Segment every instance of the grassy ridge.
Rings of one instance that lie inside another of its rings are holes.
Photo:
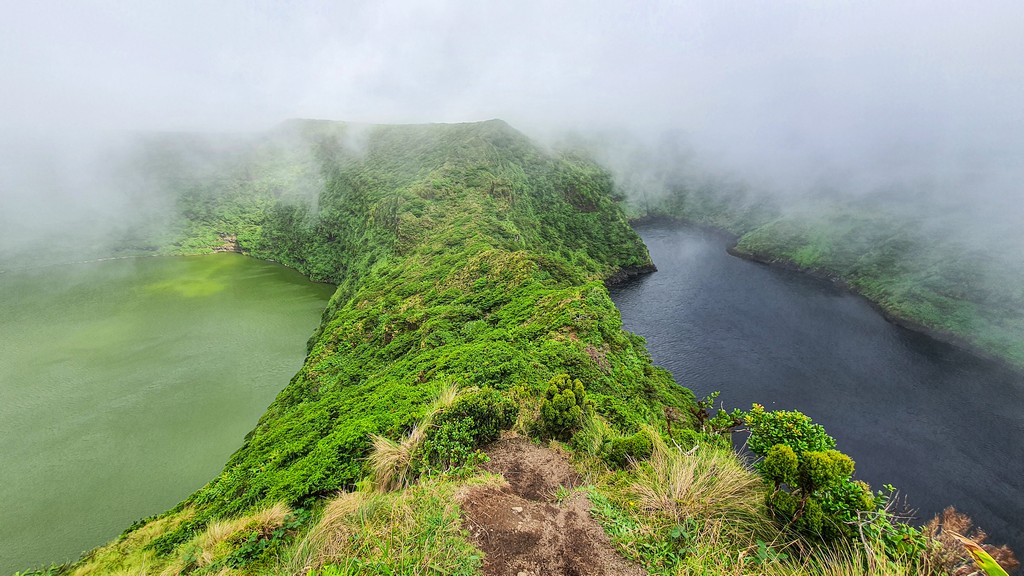
[[[188,176],[166,161],[159,172],[180,194],[183,219],[169,251],[207,251],[232,235],[244,251],[291,265],[312,277],[336,282],[339,286],[310,345],[310,353],[301,370],[275,400],[220,475],[173,510],[134,529],[149,535],[143,544],[116,553],[113,559],[142,554],[158,565],[220,518],[249,514],[273,503],[315,508],[323,497],[354,487],[365,475],[371,433],[399,438],[422,416],[432,396],[447,382],[494,388],[522,398],[540,396],[553,374],[568,373],[584,381],[598,412],[624,433],[660,419],[665,405],[687,410],[693,400],[690,392],[676,385],[666,371],[652,367],[641,338],[625,333],[602,280],[619,271],[650,266],[649,255],[613,200],[609,173],[580,158],[546,153],[500,121],[473,124],[360,128],[358,146],[352,145],[353,129],[341,124],[294,124],[286,127],[290,138],[307,146],[297,181],[320,181],[321,189],[315,198],[280,188],[292,175],[284,163],[263,164],[259,145],[221,162],[234,170]],[[82,565],[108,571],[116,560],[90,564],[89,558]],[[109,548],[93,554],[93,560],[111,552]],[[154,524],[167,527],[154,536]]]
[[[962,558],[932,566],[925,535],[897,521],[885,510],[886,499],[851,481],[853,462],[839,475],[798,466],[830,456],[805,445],[811,421],[799,413],[710,414],[714,396],[698,402],[665,371],[652,366],[642,338],[624,332],[603,281],[651,265],[646,249],[624,220],[608,173],[579,157],[545,152],[500,121],[464,125],[356,127],[333,123],[291,123],[275,133],[222,148],[188,141],[163,141],[150,158],[154,175],[178,197],[181,216],[153,251],[183,253],[211,251],[230,238],[237,248],[339,284],[302,366],[217,477],[169,512],[144,520],[74,564],[45,571],[50,574],[266,574],[297,575],[479,573],[482,553],[468,541],[456,495],[474,485],[499,485],[502,480],[473,469],[481,455],[468,453],[482,437],[494,438],[517,410],[520,433],[560,437],[592,484],[584,489],[617,550],[653,574],[795,575],[800,574],[950,574]],[[784,487],[752,469],[733,452],[726,432],[745,418],[748,425],[764,422],[761,448],[778,443],[802,447]],[[833,538],[798,528],[806,503],[808,520],[844,519],[851,486],[868,516],[833,527],[857,536]],[[785,495],[802,498],[797,514],[770,506]],[[402,461],[399,477],[417,478],[416,483],[387,482],[390,461]],[[723,214],[720,224],[759,217],[755,211]],[[196,154],[208,164],[194,171]]]

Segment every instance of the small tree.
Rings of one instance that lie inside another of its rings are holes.
[[[853,481],[854,463],[849,456],[835,450],[835,440],[827,434],[822,426],[813,423],[809,417],[797,411],[765,411],[763,406],[755,404],[745,420],[751,432],[748,444],[752,452],[765,458],[755,466],[773,486],[773,491],[767,498],[767,504],[777,517],[804,534],[827,540],[853,536],[859,513],[873,509],[874,503],[869,487],[865,483]]]
[[[834,449],[836,445],[836,440],[827,434],[823,426],[813,423],[811,418],[798,411],[766,411],[762,405],[754,404],[752,409],[745,417],[745,422],[750,431],[748,446],[753,453],[764,458],[773,446],[781,444],[788,446],[797,454],[808,451],[824,451]]]
[[[541,433],[546,436],[566,441],[576,431],[580,429],[586,417],[593,414],[593,406],[591,402],[587,401],[584,387],[579,379],[572,380],[569,375],[563,373],[555,376],[551,379],[540,408],[540,423]]]

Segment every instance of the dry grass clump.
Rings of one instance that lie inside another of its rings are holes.
[[[408,486],[412,479],[412,467],[415,455],[426,436],[425,428],[417,424],[400,442],[396,442],[383,436],[371,434],[372,450],[368,458],[373,474],[373,482],[376,489],[385,492],[402,488]]]
[[[891,560],[883,554],[873,554],[859,547],[841,547],[837,549],[816,548],[806,562],[800,573],[812,576],[929,576],[937,573],[927,561],[915,563],[912,559]]]
[[[450,380],[443,383],[425,415],[400,442],[375,434],[371,435],[372,450],[368,458],[373,477],[373,484],[377,490],[385,492],[402,488],[408,486],[412,480],[412,470],[416,454],[426,438],[426,432],[439,412],[452,404],[459,393],[458,384]]]
[[[435,396],[428,414],[425,418],[428,423],[438,411],[451,405],[459,394],[460,390],[457,382],[448,379],[441,387]],[[465,390],[469,391],[473,388]]]
[[[631,486],[643,510],[664,514],[678,522],[685,519],[728,520],[756,523],[762,521],[764,493],[760,479],[730,452],[699,444],[685,452],[676,446],[669,447],[659,434],[652,430],[650,434],[652,445],[652,454],[648,462],[636,468],[636,482]]]
[[[288,573],[301,576],[330,564],[339,567],[342,574],[475,574],[480,565],[480,553],[465,540],[453,485],[431,480],[405,489],[387,493],[354,492],[340,495],[327,504],[319,521],[298,544],[287,568]]]
[[[795,558],[801,543],[794,543],[770,518],[764,505],[765,489],[762,481],[733,451],[700,443],[686,452],[676,445],[670,445],[655,429],[646,429],[652,444],[651,458],[636,463],[632,471],[633,481],[625,491],[625,508],[632,512],[610,531],[626,554],[655,571],[669,569],[672,574],[710,576],[793,576],[807,573]]]
[[[179,574],[191,567],[204,567],[209,566],[229,555],[234,549],[237,539],[241,536],[257,532],[263,537],[268,537],[278,528],[284,525],[292,510],[284,503],[278,503],[251,514],[233,519],[221,520],[210,523],[203,532],[194,537],[190,542],[180,547],[178,557],[159,573],[163,576],[171,576]]]
[[[222,520],[211,523],[203,533],[196,537],[195,542],[201,551],[197,559],[200,566],[205,566],[211,564],[219,557],[231,551],[231,540],[240,533],[258,532],[264,537],[268,537],[276,529],[284,525],[287,518],[291,513],[291,509],[283,503],[277,503],[270,507],[262,509],[251,515],[229,520]]]
[[[157,518],[108,545],[96,549],[88,553],[73,569],[72,576],[82,576],[90,574],[149,574],[159,569],[163,564],[153,551],[145,547],[158,537],[177,528],[181,523],[193,517],[194,511],[191,507],[184,510]]]
[[[937,542],[939,546],[930,550],[927,554],[928,561],[944,573],[954,576],[967,576],[977,573],[978,569],[971,557],[955,535],[963,535],[977,543],[1007,572],[1012,572],[1021,566],[1012,550],[1007,545],[999,546],[984,543],[987,537],[986,533],[981,529],[973,526],[973,521],[965,514],[958,512],[952,507],[948,507],[941,514],[937,515],[923,527],[923,533]]]
[[[319,570],[325,564],[344,555],[348,550],[354,536],[364,522],[357,516],[369,496],[361,491],[342,494],[328,502],[317,525],[312,528],[298,545],[292,559],[292,571],[296,574],[305,574],[312,570]]]

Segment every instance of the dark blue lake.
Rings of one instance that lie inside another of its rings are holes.
[[[839,447],[857,462],[855,477],[869,482],[876,489],[887,483],[894,484],[923,521],[950,505],[969,515],[989,533],[989,543],[1005,543],[1024,553],[1024,375],[887,322],[863,300],[824,281],[732,257],[726,253],[727,239],[693,227],[660,224],[637,227],[659,270],[612,290],[612,297],[621,312],[625,328],[645,337],[655,363],[672,371],[677,381],[703,396],[717,390],[725,407],[748,409],[755,401],[771,409],[796,409],[809,415],[837,439]]]

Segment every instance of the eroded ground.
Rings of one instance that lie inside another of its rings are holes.
[[[471,540],[486,553],[483,571],[488,576],[564,576],[643,575],[644,571],[618,555],[600,525],[589,515],[590,503],[584,494],[575,491],[559,503],[555,497],[560,486],[569,489],[580,485],[580,478],[563,456],[550,449],[534,445],[521,436],[507,436],[490,446],[487,452],[491,460],[482,467],[503,476],[508,484],[475,487],[462,495],[460,499]]]

